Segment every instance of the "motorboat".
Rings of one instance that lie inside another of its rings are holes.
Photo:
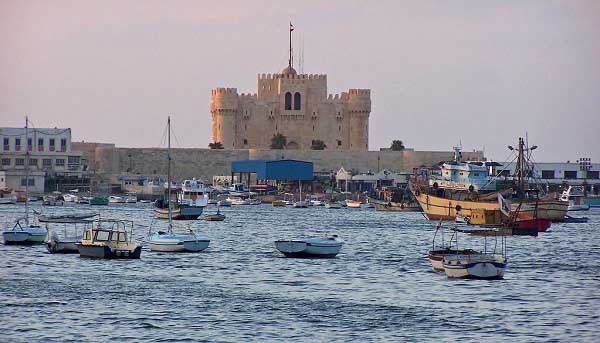
[[[42,244],[47,234],[47,230],[39,225],[30,223],[29,218],[29,182],[25,181],[25,201],[24,218],[17,218],[13,227],[9,229],[5,228],[2,234],[5,245],[29,245]],[[29,151],[26,149],[25,158],[25,180],[29,180]],[[25,140],[27,143],[28,137],[28,117],[26,117],[25,130]]]
[[[188,233],[173,233],[171,228],[169,230],[165,232],[163,231],[151,232],[148,237],[147,242],[151,251],[166,252],[199,252],[207,249],[211,241],[206,237],[201,235],[197,235],[191,228]]]
[[[63,195],[59,192],[53,192],[53,194],[49,195],[45,195],[43,198],[42,205],[47,206],[63,206],[65,201]]]
[[[436,229],[432,243],[432,249],[428,251],[428,258],[434,271],[444,272],[443,262],[443,258],[450,255],[465,254],[475,254],[480,252],[470,249],[456,249],[456,241],[454,231],[449,240],[445,240],[444,233],[444,229],[440,220],[440,222],[436,228]],[[441,239],[441,244],[435,244],[439,242]],[[436,243],[436,239],[438,240]],[[455,245],[453,248],[453,244]]]
[[[276,200],[272,201],[272,206],[275,207],[283,207],[287,206],[287,201],[277,199],[279,200]]]
[[[339,253],[344,243],[343,241],[339,240],[336,234],[330,236],[326,235],[323,237],[313,237],[297,240],[279,240],[275,241],[275,248],[279,251],[286,257],[311,258],[333,258]]]
[[[231,207],[232,203],[228,200],[224,199],[223,200],[219,200],[217,203],[217,206],[222,207]]]
[[[139,200],[139,203],[148,204],[148,203],[152,203],[152,201],[147,199],[143,199]]]
[[[79,199],[80,198],[76,195],[70,194],[64,194],[63,197],[64,201],[67,202],[74,203],[78,203]]]
[[[442,263],[446,276],[450,278],[492,279],[502,279],[507,265],[506,250],[506,237],[502,235],[501,238],[500,252],[496,251],[498,235],[498,231],[491,229],[487,231],[494,234],[495,242],[493,252],[487,253],[487,238],[488,234],[484,234],[484,248],[483,252],[463,253],[458,248],[456,254],[450,254],[442,258]],[[462,230],[454,228],[457,234],[461,232],[469,233],[468,230]]]
[[[132,242],[131,237],[133,222],[127,220],[99,219],[93,222],[91,227],[85,229],[82,239],[77,245],[81,257],[85,257],[105,259],[139,259],[141,255],[142,245],[137,243]]]
[[[172,219],[177,220],[195,220],[202,214],[204,209],[208,204],[209,195],[212,189],[204,185],[202,181],[193,178],[192,180],[184,180],[180,189],[171,189],[169,182],[164,198],[160,199],[155,202],[154,212],[156,217],[162,219],[168,219],[169,205],[172,209]]]
[[[336,201],[327,201],[325,204],[325,208],[330,209],[340,209],[342,208],[342,204]]]
[[[345,201],[347,207],[350,208],[361,208],[361,202],[356,200],[351,200],[349,199]]]
[[[137,203],[138,201],[137,194],[134,192],[128,192],[130,193],[126,193],[125,198],[125,203]]]
[[[232,205],[250,205],[250,200],[248,199],[244,199],[240,197],[233,197],[231,196],[226,199],[227,203],[228,202]]]
[[[17,219],[13,227],[9,229],[5,229],[2,234],[5,245],[32,245],[43,244],[45,237],[46,239],[47,229],[39,225],[29,223],[28,219],[26,217]],[[21,223],[22,220],[25,223]]]
[[[560,198],[561,201],[568,203],[568,211],[586,211],[590,209],[590,205],[584,202],[584,194],[582,185],[578,187],[576,186],[570,186],[565,190],[564,190]]]
[[[206,221],[221,221],[225,220],[225,215],[220,213],[220,211],[218,207],[217,208],[217,213],[213,214],[209,214],[205,215],[203,219]]]
[[[48,233],[47,237],[44,243],[47,249],[51,253],[79,253],[78,245],[81,241],[83,232],[87,226],[93,223],[93,219],[86,218],[80,219],[74,219],[66,217],[68,218],[57,218],[46,222]],[[56,227],[61,226],[62,223],[63,231]]]
[[[92,199],[91,197],[86,196],[82,196],[81,198],[80,196],[77,202],[77,203],[82,204],[90,204]]]
[[[117,203],[126,203],[125,198],[118,196],[112,195],[108,197],[108,202],[112,204]]]

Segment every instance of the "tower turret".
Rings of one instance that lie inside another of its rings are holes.
[[[237,89],[235,88],[216,88],[211,91],[210,110],[212,118],[212,134],[213,142],[220,142],[225,149],[233,149],[237,147],[236,136],[236,118],[239,105]]]
[[[350,89],[348,95],[348,104],[349,126],[350,150],[368,150],[368,135],[369,131],[368,127],[371,108],[370,89]]]

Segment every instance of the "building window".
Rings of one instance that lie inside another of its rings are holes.
[[[65,152],[66,152],[67,140],[66,138],[62,138],[61,140],[61,144],[60,151]]]
[[[56,139],[53,138],[49,139],[49,149],[50,151],[54,151],[55,149],[55,140]]]
[[[28,151],[33,151],[33,147],[32,138],[28,138]]]
[[[586,178],[589,179],[600,179],[600,172],[598,171],[587,171],[586,174]]]
[[[337,145],[340,146],[342,145],[342,141],[341,140],[337,140]]]
[[[3,141],[4,151],[9,151],[9,138],[4,138]]]
[[[21,138],[15,138],[15,151],[20,151],[21,149]]]
[[[312,129],[313,133],[315,131],[315,127],[313,124]]]
[[[65,164],[65,160],[63,159],[56,159],[55,161],[55,165],[58,166],[63,166],[63,168]]]
[[[554,170],[542,170],[542,179],[554,179],[555,177],[555,175]]]
[[[244,127],[245,131],[247,131],[247,125],[246,123]]]
[[[38,160],[36,158],[32,158],[30,159],[29,160],[29,166],[37,166],[38,164]]]
[[[577,171],[564,171],[564,179],[577,179]]]
[[[35,179],[31,178],[30,179],[22,178],[21,181],[21,186],[26,186],[27,179],[29,182],[29,186],[35,186]]]
[[[248,144],[248,140],[246,139],[244,139],[243,142],[244,145],[247,145]]]
[[[292,94],[290,92],[286,92],[288,93],[285,93],[285,110],[291,110],[292,108]]]
[[[301,110],[301,94],[298,92],[297,91],[294,95],[294,110]]]
[[[43,159],[43,164],[42,162],[43,167],[51,167],[52,163],[52,159]]]
[[[69,165],[76,164],[80,164],[80,157],[78,156],[68,156],[68,163]]]
[[[44,140],[43,138],[39,138],[38,141],[38,151],[44,151]]]
[[[338,129],[338,131],[342,132],[341,131],[341,126],[339,126]]]
[[[18,166],[24,166],[25,162],[24,164],[24,159],[22,158],[16,158],[15,161],[15,165]]]
[[[1,164],[3,165],[1,166],[10,166],[11,162],[11,159],[9,158],[2,158]]]

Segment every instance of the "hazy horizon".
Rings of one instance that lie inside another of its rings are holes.
[[[465,151],[484,149],[488,158],[501,161],[510,154],[506,146],[516,144],[517,137],[528,133],[529,141],[537,146],[536,161],[562,162],[590,156],[595,164],[600,158],[600,1],[454,1],[403,1],[364,3],[350,1],[318,2],[223,1],[218,3],[195,1],[4,1],[0,2],[0,127],[21,127],[27,114],[36,127],[71,127],[74,141],[104,142],[129,147],[158,146],[169,114],[180,146],[206,148],[211,139],[209,104],[210,89],[217,87],[234,87],[241,93],[256,93],[256,76],[260,73],[278,73],[287,63],[287,30],[290,19],[295,24],[295,43],[304,37],[304,73],[328,74],[329,93],[336,94],[351,88],[370,88],[372,96],[369,150],[378,150],[397,138],[415,150],[448,150],[461,142]]]

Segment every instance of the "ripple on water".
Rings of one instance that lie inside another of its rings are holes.
[[[4,326],[3,336],[19,341],[65,342],[108,341],[196,342],[200,340],[224,342],[251,341],[483,341],[593,341],[596,337],[600,296],[596,291],[600,277],[599,210],[589,211],[590,222],[585,224],[553,224],[552,231],[535,237],[509,237],[509,266],[503,281],[448,280],[443,273],[433,272],[425,256],[430,246],[434,226],[417,213],[381,213],[368,210],[346,210],[331,211],[321,208],[298,210],[261,205],[221,210],[228,216],[225,222],[190,222],[191,226],[211,238],[211,248],[200,254],[165,254],[151,252],[145,248],[140,261],[107,261],[82,259],[75,255],[50,255],[41,247],[0,246],[3,265],[0,271],[0,313]],[[283,258],[273,247],[273,240],[320,233],[336,231],[347,242],[338,258],[326,260],[303,260]],[[166,223],[153,221],[150,205],[137,205],[101,207],[102,217],[135,218],[137,223],[133,235],[136,240],[143,240],[149,226],[158,227]],[[0,222],[10,221],[23,210],[19,204],[0,207]],[[464,236],[461,242],[479,248],[481,240]],[[61,213],[72,211],[73,207],[45,208],[39,210]]]

